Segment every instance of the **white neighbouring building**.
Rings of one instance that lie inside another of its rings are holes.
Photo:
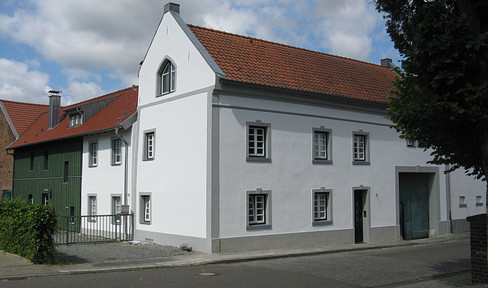
[[[177,245],[187,242],[197,250],[211,252],[311,246],[339,243],[372,242],[430,237],[469,229],[465,217],[484,212],[484,184],[467,176],[461,171],[445,174],[446,167],[428,164],[429,152],[403,140],[385,117],[388,105],[387,96],[396,75],[387,67],[185,24],[179,14],[179,5],[169,2],[139,71],[139,98],[137,120],[132,127],[131,152],[130,206],[136,215],[135,238],[163,244]]]

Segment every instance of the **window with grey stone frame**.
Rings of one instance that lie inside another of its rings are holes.
[[[121,165],[122,163],[122,140],[117,138],[113,138],[111,142],[112,142],[112,159],[111,164],[114,165]]]
[[[143,160],[146,161],[154,160],[155,158],[155,140],[156,142],[155,135],[155,129],[150,130],[144,131],[144,139],[143,144],[144,142],[143,153]]]
[[[370,165],[370,138],[369,133],[359,130],[352,133],[352,141],[353,165]]]
[[[246,230],[257,230],[270,229],[272,228],[271,221],[271,190],[262,190],[260,187],[255,190],[246,191]]]
[[[87,215],[90,216],[96,216],[97,214],[97,195],[95,194],[90,193],[88,194],[87,195],[88,199],[87,204]],[[91,222],[96,222],[96,217],[88,217],[88,221]]]
[[[139,223],[142,224],[151,224],[152,214],[152,202],[151,193],[149,192],[142,192],[140,193],[139,194],[139,202],[140,208]]]
[[[322,126],[319,128],[312,128],[312,164],[332,164],[332,129],[326,129]]]
[[[332,225],[332,190],[322,187],[318,189],[312,189],[312,226],[327,225]]]
[[[111,194],[111,214],[116,216],[112,216],[112,224],[119,224],[121,219],[120,213],[121,215],[122,199],[122,195],[120,194]]]
[[[89,144],[89,167],[97,167],[98,165],[98,141],[90,141]]]
[[[262,123],[259,119],[255,122],[246,122],[246,161],[251,162],[271,162],[271,125],[268,123]]]
[[[172,60],[168,58],[163,61],[158,71],[157,78],[157,90],[156,92],[157,96],[168,94],[175,91],[176,81],[176,66]]]

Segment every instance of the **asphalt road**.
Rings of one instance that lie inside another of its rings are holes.
[[[320,255],[228,264],[159,269],[139,271],[50,276],[0,282],[0,287],[132,287],[288,287],[464,287],[470,284],[470,258],[469,242],[465,239],[454,241],[420,245]]]

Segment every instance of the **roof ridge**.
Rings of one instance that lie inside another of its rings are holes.
[[[95,101],[104,97],[107,97],[113,94],[121,93],[126,90],[131,89],[137,88],[138,90],[138,85],[133,85],[130,87],[124,88],[119,90],[104,94],[104,95],[99,96],[89,99],[66,106],[62,106],[63,109],[66,109],[70,107],[75,107],[91,101]],[[115,94],[114,97],[116,97]]]
[[[27,102],[13,101],[4,99],[0,99],[0,102],[6,102],[18,104],[28,105],[35,106],[40,106],[47,107],[50,105],[44,104],[33,103]]]
[[[187,24],[188,26],[196,28],[229,35],[232,36],[254,40],[270,44],[291,48],[300,50],[314,53],[328,56],[346,60],[358,62],[364,64],[371,65],[390,69],[379,64],[369,62],[352,58],[332,54],[324,52],[309,49],[282,43],[276,42],[255,37],[238,34],[229,32],[201,26],[196,25],[192,24]]]

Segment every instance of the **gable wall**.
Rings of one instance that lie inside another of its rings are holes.
[[[7,155],[6,150],[0,152],[0,195],[2,194],[1,191],[6,190],[12,190],[12,178],[13,160],[13,156]],[[3,113],[0,113],[0,147],[2,150],[16,139],[12,132],[8,123],[8,122]]]

